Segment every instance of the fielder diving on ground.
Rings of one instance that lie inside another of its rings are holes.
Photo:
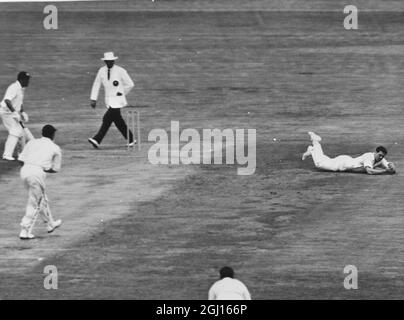
[[[301,160],[304,160],[311,155],[315,166],[320,169],[328,171],[339,171],[352,172],[365,173],[373,175],[378,174],[392,174],[396,173],[395,165],[391,162],[388,162],[385,158],[387,151],[383,146],[377,147],[375,152],[371,152],[365,153],[358,157],[354,158],[347,155],[341,155],[334,158],[330,158],[324,154],[320,142],[322,138],[313,132],[308,132],[312,141],[312,145],[308,146],[307,150],[303,155]]]

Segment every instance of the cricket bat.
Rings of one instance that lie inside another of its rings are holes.
[[[30,130],[26,127],[24,125],[22,121],[19,122],[23,129],[26,136],[27,141],[29,141],[35,139],[33,135]]]

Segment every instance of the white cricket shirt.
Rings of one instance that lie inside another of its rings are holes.
[[[377,167],[381,165],[386,168],[388,164],[387,160],[383,158],[382,160],[376,163],[375,161],[375,157],[373,152],[367,152],[369,153],[365,153],[359,157],[353,158],[351,166],[353,167],[351,168],[364,168],[369,167],[373,168]]]
[[[209,300],[251,300],[250,294],[246,286],[239,280],[227,277],[222,279],[218,281],[213,284],[209,291]]]
[[[25,88],[22,87],[19,81],[15,81],[17,82],[12,83],[7,89],[4,97],[0,104],[0,113],[11,113],[5,102],[5,100],[10,100],[15,110],[19,112],[20,111],[23,104],[24,94]]]
[[[62,156],[60,147],[54,143],[51,139],[44,137],[32,140],[27,143],[22,152],[19,156],[18,160],[24,162],[24,165],[29,165],[33,166],[40,167],[44,170],[52,169],[55,171],[59,171],[61,167],[61,158]]]

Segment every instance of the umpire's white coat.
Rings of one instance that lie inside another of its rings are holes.
[[[105,101],[106,107],[117,108],[121,108],[127,106],[126,96],[129,92],[135,85],[125,69],[119,66],[115,65],[110,69],[110,78],[108,81],[108,70],[107,66],[100,68],[98,72],[92,88],[91,95],[91,100],[97,100],[100,88],[102,83],[104,85],[105,93]]]

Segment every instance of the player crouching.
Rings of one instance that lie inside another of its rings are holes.
[[[47,225],[47,230],[49,234],[61,225],[62,221],[53,219],[49,206],[49,202],[45,190],[45,181],[47,173],[55,173],[59,171],[61,167],[61,149],[53,142],[56,130],[52,125],[45,125],[42,129],[42,138],[31,140],[28,142],[20,155],[18,160],[24,163],[23,167],[21,168],[20,175],[25,187],[28,191],[28,201],[25,215],[21,222],[21,226],[20,239],[27,240],[35,238],[32,232],[38,213]]]
[[[388,162],[385,158],[387,151],[383,146],[376,147],[376,152],[371,152],[365,153],[358,157],[354,158],[347,155],[341,155],[334,158],[330,158],[324,154],[320,143],[321,137],[312,132],[308,132],[313,144],[308,147],[306,152],[302,155],[302,160],[304,160],[309,156],[311,156],[316,167],[323,170],[330,171],[339,171],[352,172],[365,173],[373,175],[380,174],[393,174],[397,172],[395,166],[392,162]]]

